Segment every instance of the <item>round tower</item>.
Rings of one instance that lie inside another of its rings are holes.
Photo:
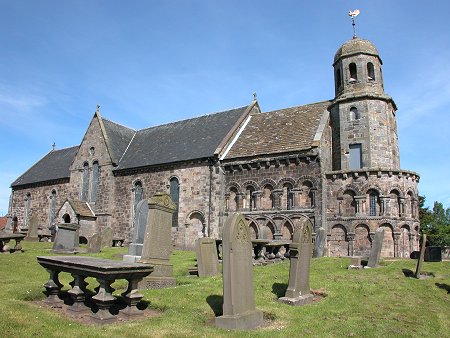
[[[335,98],[331,106],[331,120],[333,135],[333,170],[353,170],[369,168],[384,168],[399,169],[400,164],[399,157],[396,121],[395,117],[396,105],[392,98],[385,94],[384,90],[382,72],[382,61],[376,48],[370,41],[358,38],[353,38],[342,45],[336,53],[334,58]]]

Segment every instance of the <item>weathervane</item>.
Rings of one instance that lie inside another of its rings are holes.
[[[257,101],[257,94],[255,91],[253,94],[253,100],[256,101]]]
[[[52,150],[54,151],[56,147],[56,145],[54,141],[52,145]]]
[[[99,113],[100,106],[98,103],[96,106],[96,112]]]
[[[361,12],[357,9],[353,11],[349,11],[348,15],[351,17],[352,17],[353,34],[353,39],[356,39],[357,37],[356,38],[355,21],[355,17],[359,15],[360,13]]]

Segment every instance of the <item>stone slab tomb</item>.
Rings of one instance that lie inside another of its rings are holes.
[[[25,238],[26,241],[39,241],[38,233],[39,221],[37,215],[32,215],[29,221],[27,234]]]
[[[150,289],[176,286],[176,279],[172,276],[173,268],[169,261],[172,250],[172,240],[171,236],[172,226],[172,215],[176,210],[176,205],[171,199],[169,195],[165,193],[157,193],[149,199],[148,204],[149,209],[146,229],[144,239],[141,258],[138,262],[152,265],[154,268],[153,273],[149,276],[144,278],[140,284],[140,288]]]
[[[218,275],[219,273],[218,259],[216,243],[215,239],[206,237],[197,239],[195,245],[196,249],[197,265],[198,276],[201,277],[211,276]]]
[[[223,232],[222,240],[223,250],[223,315],[215,318],[215,325],[220,328],[232,330],[242,330],[255,328],[262,324],[263,320],[263,313],[255,307],[253,280],[252,249],[252,245],[248,228],[247,223],[241,214],[234,214],[227,219]]]
[[[290,249],[290,260],[289,281],[287,290],[284,297],[279,298],[279,301],[292,305],[304,305],[312,302],[313,296],[310,291],[309,283],[310,271],[310,264],[313,246],[312,239],[312,226],[308,223],[304,223],[303,227],[295,227],[292,242],[289,247]]]
[[[380,228],[376,230],[375,235],[374,241],[373,241],[367,266],[369,268],[375,268],[379,266],[379,264],[383,242],[384,234],[384,228]]]
[[[426,234],[423,234],[420,250],[420,256],[419,256],[414,277],[420,279],[421,277],[421,272],[422,266],[424,259],[425,252],[426,246]]]
[[[76,253],[80,251],[79,244],[79,231],[80,225],[76,224],[68,223],[58,224],[58,230],[53,247],[53,252],[58,253]]]
[[[123,260],[127,262],[137,262],[141,257],[144,240],[147,225],[148,213],[149,209],[148,206],[148,200],[142,200],[137,204],[134,219],[134,227],[132,230],[131,238],[132,242],[130,243],[127,255],[124,255]]]

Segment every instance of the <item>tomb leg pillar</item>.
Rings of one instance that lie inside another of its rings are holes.
[[[97,278],[97,281],[100,283],[98,292],[92,299],[98,307],[98,311],[91,316],[95,319],[102,322],[115,320],[115,317],[111,314],[109,310],[115,301],[115,297],[111,294],[112,292],[111,283],[114,281],[102,279]]]
[[[63,285],[59,281],[59,275],[60,271],[53,270],[49,269],[47,269],[50,275],[49,281],[46,283],[44,285],[48,295],[46,300],[44,301],[47,303],[52,307],[62,307],[62,302],[59,298],[58,295]]]
[[[136,306],[143,297],[143,295],[139,292],[138,287],[138,283],[143,279],[141,278],[137,279],[128,279],[128,287],[126,291],[122,295],[124,299],[128,306],[122,312],[127,315],[130,316],[143,315],[143,311],[140,311]]]
[[[86,294],[85,295],[87,283],[86,284],[85,279],[86,277],[75,274],[72,274],[73,279],[73,285],[72,289],[68,291],[69,294],[74,302],[73,305],[68,308],[69,310],[77,312],[85,310],[86,308],[84,305],[85,298]]]

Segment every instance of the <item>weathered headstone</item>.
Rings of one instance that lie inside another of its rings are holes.
[[[149,199],[148,205],[149,209],[148,214],[147,225],[143,245],[141,259],[137,262],[144,263],[153,265],[154,269],[151,275],[144,278],[140,284],[140,288],[160,288],[174,286],[176,285],[176,280],[172,275],[173,267],[169,260],[172,250],[172,242],[171,238],[172,224],[172,215],[176,210],[176,205],[171,199],[169,195],[165,193],[158,193]]]
[[[29,221],[27,234],[25,238],[26,241],[39,241],[38,232],[39,221],[37,215],[32,215]]]
[[[292,242],[290,245],[290,260],[289,281],[287,290],[284,297],[279,298],[279,301],[292,305],[304,305],[312,302],[313,296],[310,291],[309,282],[312,245],[312,228],[307,222],[301,227],[295,227]]]
[[[111,247],[112,245],[112,239],[113,237],[112,230],[110,227],[106,227],[100,230],[102,231],[100,233],[101,237],[101,246],[102,248],[107,247]]]
[[[206,237],[197,239],[195,244],[196,248],[197,263],[198,275],[200,277],[211,276],[219,274],[218,261],[217,250],[216,246],[215,239]]]
[[[317,229],[315,238],[314,245],[313,257],[323,257],[324,255],[324,251],[326,244],[326,240],[327,236],[326,231],[323,227],[319,227],[321,228]]]
[[[352,256],[351,259],[350,265],[348,267],[349,271],[351,269],[361,269],[363,268],[362,263],[362,258],[359,256]]]
[[[134,262],[138,261],[141,257],[144,240],[147,225],[148,213],[148,200],[145,199],[140,201],[137,205],[134,220],[134,225],[133,232],[131,238],[132,242],[130,243],[127,255],[124,255],[123,260],[127,262]]]
[[[369,268],[374,268],[378,266],[381,254],[382,247],[383,243],[384,232],[384,228],[380,228],[376,230],[374,241],[373,241],[371,250],[367,266]]]
[[[244,218],[241,214],[234,214],[227,219],[223,232],[223,236],[222,240],[223,248],[223,315],[215,318],[215,325],[221,328],[238,330],[255,328],[263,323],[263,313],[255,307],[253,280],[252,252],[252,246],[248,226]]]
[[[97,253],[101,251],[101,238],[99,234],[98,233],[94,233],[91,237],[88,238],[88,253]]]
[[[414,277],[420,279],[421,277],[421,272],[422,264],[424,260],[424,256],[426,247],[426,234],[423,234],[420,250],[420,255],[418,260]]]
[[[53,247],[53,251],[56,253],[75,253],[80,251],[79,244],[79,231],[80,225],[76,224],[67,223],[58,224],[58,231]]]

